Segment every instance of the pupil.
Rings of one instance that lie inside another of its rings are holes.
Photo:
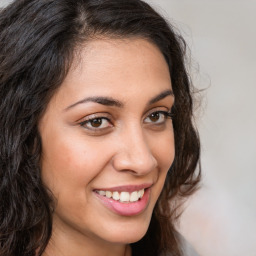
[[[153,122],[158,121],[159,117],[159,113],[155,113],[151,114],[151,115],[150,119],[151,117],[151,121],[155,121]]]
[[[102,120],[99,118],[95,118],[97,119],[93,119],[91,122],[91,125],[94,127],[98,127],[102,124]]]

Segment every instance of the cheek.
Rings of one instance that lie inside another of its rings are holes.
[[[158,137],[154,137],[154,140],[152,140],[151,148],[154,156],[156,157],[160,168],[161,168],[161,172],[165,173],[166,174],[173,162],[175,155],[175,146],[173,130],[171,128],[171,131],[167,131],[159,136]]]
[[[153,154],[157,159],[159,168],[158,179],[157,183],[156,184],[156,188],[153,193],[154,193],[155,202],[157,200],[163,188],[168,171],[172,164],[174,160],[175,154],[174,135],[173,132],[168,131],[166,132],[161,134],[161,135],[156,138],[155,136],[153,141],[152,142],[152,147],[151,147]]]
[[[42,178],[44,182],[50,189],[55,190],[67,189],[70,187],[76,187],[78,188],[87,184],[98,174],[99,168],[99,163],[97,160],[97,150],[92,148],[90,144],[83,143],[81,139],[74,139],[74,136],[72,139],[55,137],[55,140],[47,140],[48,142],[43,145],[43,151],[41,163],[42,174]]]

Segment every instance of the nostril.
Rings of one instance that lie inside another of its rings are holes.
[[[112,160],[112,164],[115,170],[119,171],[123,171],[130,172],[134,175],[144,175],[154,170],[157,166],[157,162],[155,158],[153,156],[131,155],[128,154],[123,152],[115,155]]]
[[[153,154],[152,155],[151,149],[148,144],[145,138],[143,133],[135,127],[131,130],[127,128],[123,131],[122,138],[120,138],[120,144],[118,144],[117,152],[113,155],[112,162],[115,169],[119,171],[128,171],[134,174],[142,175],[152,171],[157,167],[157,161]]]

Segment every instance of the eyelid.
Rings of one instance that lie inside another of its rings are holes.
[[[113,116],[108,113],[104,112],[99,112],[97,113],[93,113],[85,116],[77,121],[76,122],[76,123],[89,132],[97,134],[98,133],[103,133],[109,131],[109,129],[114,127],[115,123],[112,121],[114,121]],[[155,107],[151,109],[147,112],[142,120],[142,122],[146,124],[147,125],[152,125],[159,126],[165,124],[167,119],[172,119],[172,113],[171,109],[166,106],[158,106],[160,107]],[[151,115],[155,113],[158,113],[164,115],[164,120],[159,122],[157,121],[154,122],[153,120],[146,121],[146,119],[150,118],[150,114]],[[109,124],[104,127],[101,127],[103,123],[103,126],[105,126],[104,125],[103,121],[99,126],[99,127],[93,127],[93,123],[92,121],[98,119],[103,119]]]
[[[171,118],[172,116],[172,114],[170,112],[166,111],[155,111],[151,113],[144,119],[150,118],[149,117],[153,114],[161,114],[165,116],[167,119],[168,117]]]
[[[148,117],[150,115],[156,112],[168,113],[168,114],[170,117],[173,116],[172,111],[173,113],[172,108],[173,107],[169,108],[165,106],[161,106],[159,107],[155,107],[153,108],[146,112],[148,113],[145,114],[145,118],[144,119]]]
[[[78,124],[85,129],[92,132],[99,132],[109,128],[113,126],[113,124],[111,120],[112,119],[110,115],[106,113],[93,113],[95,114],[88,115],[77,121]],[[94,127],[96,128],[91,127],[91,128],[84,126],[91,121],[95,120],[96,119],[105,119],[110,125],[106,127],[100,128],[100,127],[98,128]]]
[[[111,117],[108,113],[100,112],[99,113],[95,113],[87,115],[83,117],[76,121],[76,123],[81,123],[81,122],[90,120],[98,118],[102,118],[109,119],[110,121]]]
[[[163,106],[161,109],[157,108],[152,109],[148,112],[146,116],[143,120],[143,122],[147,125],[160,126],[165,124],[167,120],[168,119],[172,119],[173,116],[171,110],[165,107],[164,106],[165,110],[163,110]],[[145,120],[150,119],[152,114],[159,114],[159,120],[154,121],[152,120],[147,121]],[[164,117],[164,120],[161,121],[161,117],[163,119]],[[161,116],[162,115],[164,116]]]

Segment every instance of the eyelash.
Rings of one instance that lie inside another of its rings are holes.
[[[92,117],[79,123],[79,125],[86,129],[96,132],[98,132],[109,128],[113,126],[110,119],[108,117],[100,116],[96,116],[96,115]],[[149,122],[146,124],[152,124],[160,126],[161,125],[165,124],[165,122],[168,118],[171,119],[173,118],[173,113],[172,115],[171,111],[155,111],[151,113],[143,120],[145,120],[149,118],[154,116],[152,115],[163,115],[164,119],[164,120],[158,123],[157,121],[155,122]],[[101,126],[104,121],[106,121],[111,125],[107,125],[109,126],[103,128],[93,127],[92,126],[92,122],[94,122],[95,120],[95,123],[99,121],[99,126]],[[91,126],[92,127],[87,127],[89,123]]]
[[[163,124],[166,120],[167,119],[169,118],[172,119],[173,115],[171,112],[172,111],[155,111],[151,113],[145,118],[145,121],[148,117],[149,119],[151,115],[151,117],[154,115],[158,114],[158,115],[160,114],[164,116],[164,121],[157,123],[157,120],[156,122],[152,122],[153,124],[157,124],[159,125]]]

